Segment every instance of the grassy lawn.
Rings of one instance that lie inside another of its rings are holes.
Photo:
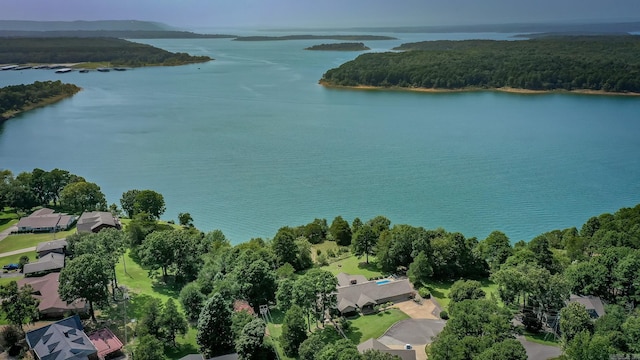
[[[312,257],[315,262],[318,255],[317,254],[317,250],[320,250],[322,255],[323,253],[326,257],[327,255],[327,251],[331,250],[337,255],[338,255],[338,251],[340,247],[337,245],[335,241],[324,241],[323,243],[317,244],[312,245]]]
[[[560,340],[555,337],[554,334],[550,333],[543,332],[534,334],[534,333],[525,332],[524,336],[525,336],[526,340],[536,343],[544,345],[553,346],[557,347],[560,346]]]
[[[8,252],[12,251],[36,246],[38,243],[58,239],[64,238],[76,232],[76,228],[72,228],[71,230],[54,233],[32,233],[16,234],[8,236],[8,237],[0,242],[0,253]]]
[[[350,319],[351,324],[348,332],[347,333],[348,338],[357,345],[371,338],[377,338],[381,336],[394,324],[399,321],[410,318],[409,316],[403,312],[397,309],[391,309],[375,314],[360,316],[354,319]]]
[[[20,276],[16,277],[4,277],[0,278],[0,286],[3,286],[8,284],[12,281],[17,281],[23,278],[23,276]]]
[[[349,256],[351,257],[330,264],[327,266],[322,267],[322,269],[327,270],[336,275],[339,273],[344,272],[353,275],[359,274],[368,278],[382,276],[383,274],[378,268],[374,258],[370,257],[368,266],[365,262],[364,258],[359,259],[355,256]]]
[[[18,223],[19,220],[17,219],[0,218],[0,232],[5,230]]]
[[[163,283],[160,278],[154,279],[148,277],[148,271],[144,269],[131,258],[127,252],[124,257],[124,264],[122,260],[116,265],[116,273],[119,285],[124,285],[129,289],[130,299],[127,304],[127,317],[137,321],[142,318],[146,304],[153,298],[159,298],[164,304],[169,298],[173,298],[180,309],[182,309],[178,299],[180,289],[172,285],[168,285]],[[197,332],[195,328],[191,327],[184,338],[179,336],[177,340],[178,347],[174,349],[168,345],[165,349],[165,355],[170,359],[178,359],[188,354],[198,352],[198,347],[196,341],[196,336]],[[123,313],[124,309],[119,306],[110,308],[101,315],[108,319],[115,319],[114,323],[119,327],[119,331],[123,331],[122,325]],[[134,327],[131,323],[128,327]]]
[[[25,255],[29,257],[29,261],[31,262],[35,262],[36,260],[37,253],[34,251],[33,251],[25,253],[19,254],[3,257],[0,257],[0,266],[1,266],[12,263],[18,263],[20,258],[20,257],[25,256]]]
[[[268,335],[275,347],[278,353],[279,359],[293,359],[286,356],[280,344],[279,340],[282,333],[282,326],[284,318],[284,313],[277,309],[270,309],[271,317],[271,321],[267,323]]]
[[[455,281],[444,281],[440,282],[436,281],[432,281],[427,285],[432,295],[438,302],[443,309],[447,308],[450,302],[449,296],[450,289],[454,282]],[[497,284],[487,279],[480,280],[482,288],[485,292],[488,299],[491,298],[492,293],[501,305],[503,303],[499,300]]]

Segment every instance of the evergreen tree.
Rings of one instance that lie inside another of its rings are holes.
[[[166,337],[172,344],[175,349],[176,345],[175,339],[177,334],[184,335],[188,332],[188,325],[186,320],[183,314],[179,312],[173,299],[169,298],[165,304],[160,321]]]

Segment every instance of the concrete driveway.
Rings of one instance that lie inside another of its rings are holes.
[[[446,323],[444,320],[420,319],[406,319],[395,324],[378,340],[386,345],[399,345],[410,344],[421,345],[423,346],[432,342],[432,337],[434,337],[442,331]]]
[[[523,345],[526,351],[529,360],[545,360],[558,357],[562,354],[561,348],[552,346],[544,345],[528,341],[522,336],[518,336],[517,338]]]

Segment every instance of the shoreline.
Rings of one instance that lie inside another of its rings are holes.
[[[556,89],[552,90],[535,90],[506,87],[496,88],[472,88],[450,89],[423,88],[393,87],[387,87],[363,85],[350,86],[334,85],[320,79],[319,84],[327,88],[334,89],[373,91],[384,91],[413,92],[439,94],[446,93],[458,93],[481,92],[485,91],[527,95],[565,94],[589,95],[608,96],[629,96],[631,97],[640,96],[640,93],[607,92],[600,90],[579,89],[573,90]]]
[[[19,110],[11,111],[0,114],[0,125],[9,120],[23,113],[39,108],[54,104],[65,99],[73,96],[82,90],[82,88],[78,88],[77,90],[70,94],[63,94],[44,99],[38,103],[32,104],[23,108]]]

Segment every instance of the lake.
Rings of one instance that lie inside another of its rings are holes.
[[[325,89],[316,83],[325,71],[357,56],[354,52],[314,52],[301,49],[324,41],[235,42],[228,39],[201,39],[193,40],[149,40],[144,42],[173,51],[212,56],[216,61],[179,67],[140,68],[125,72],[56,74],[48,70],[0,71],[0,86],[52,79],[75,83],[84,89],[78,95],[54,105],[24,114],[5,123],[0,129],[0,166],[16,173],[38,167],[48,170],[56,167],[66,169],[100,185],[109,203],[118,203],[122,192],[131,189],[152,189],[164,194],[167,205],[166,219],[176,219],[179,212],[190,212],[201,230],[221,229],[234,244],[255,237],[272,237],[280,226],[305,224],[316,218],[366,219],[385,214],[395,225],[404,223],[431,228],[441,227],[483,239],[493,230],[503,230],[513,241],[528,240],[545,231],[582,225],[591,216],[640,204],[640,98],[560,94],[522,95],[491,92],[436,94]],[[403,39],[364,43],[378,52],[406,42],[435,39],[489,38],[506,39],[510,34],[390,34]]]

